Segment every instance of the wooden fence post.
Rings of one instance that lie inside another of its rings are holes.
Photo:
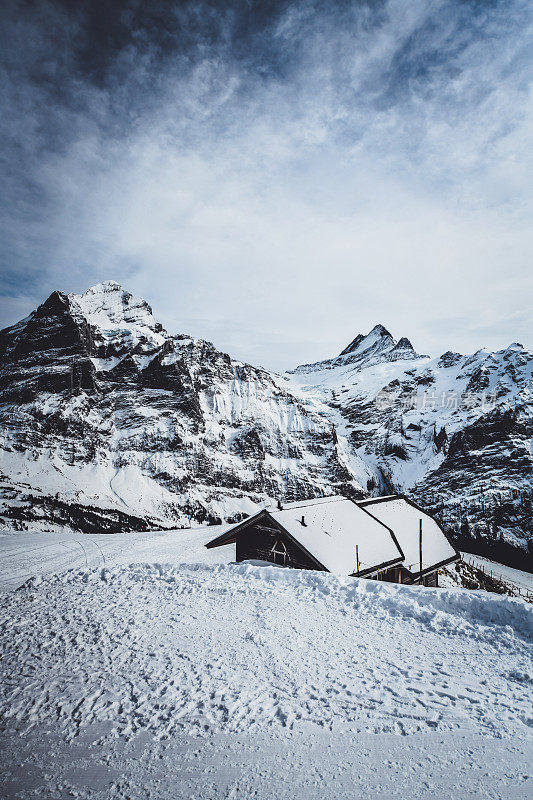
[[[423,584],[422,571],[423,566],[422,553],[422,518],[420,518],[419,525],[419,549],[420,567],[420,571],[419,584],[421,585]]]

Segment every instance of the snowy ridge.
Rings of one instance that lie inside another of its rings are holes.
[[[337,357],[325,361],[302,365],[292,371],[296,374],[305,374],[324,369],[332,369],[336,367],[353,364],[360,368],[374,365],[389,361],[413,360],[428,357],[417,354],[414,350],[410,341],[404,336],[397,342],[383,325],[377,324],[367,335],[359,334]]]

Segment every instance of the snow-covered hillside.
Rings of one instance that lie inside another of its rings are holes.
[[[98,555],[94,537],[83,537],[89,559],[86,567],[68,541],[61,573],[31,580],[0,597],[0,757],[5,797],[177,800],[181,798],[309,798],[400,797],[404,800],[434,797],[524,800],[530,796],[533,719],[531,715],[531,637],[533,608],[520,600],[464,590],[409,587],[268,566],[206,562],[223,555],[203,548],[208,532],[204,530],[132,535],[129,553],[124,549],[127,536],[107,537],[109,545]],[[0,536],[2,557],[15,547],[31,573],[29,551],[40,546],[37,533]],[[16,586],[21,578],[21,564],[15,556],[4,571]],[[52,545],[56,534],[43,534],[40,545]],[[20,541],[29,535],[25,555]],[[79,569],[65,573],[69,561]],[[231,545],[222,560],[232,560]]]
[[[236,518],[278,498],[299,499],[338,492],[353,497],[405,490],[438,515],[461,547],[523,566],[531,540],[532,426],[531,388],[533,356],[517,344],[494,354],[482,350],[470,357],[448,352],[439,358],[418,355],[405,337],[397,341],[379,324],[367,336],[359,335],[334,359],[300,367],[284,377],[231,359],[208,342],[165,332],[148,305],[110,280],[78,295],[56,292],[28,318],[0,333],[0,527],[37,525],[57,530],[138,530]]]

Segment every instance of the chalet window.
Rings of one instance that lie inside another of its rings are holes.
[[[285,545],[281,540],[276,540],[272,548],[269,553],[270,559],[273,563],[283,565],[287,565],[289,562],[289,556]]]

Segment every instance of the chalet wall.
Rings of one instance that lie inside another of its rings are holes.
[[[401,566],[395,566],[390,568],[385,571],[380,573],[379,579],[386,582],[401,583],[403,582],[402,575],[402,571],[403,571]]]
[[[418,585],[419,583],[418,577],[413,580],[412,572],[411,574],[407,569],[401,566],[393,570],[389,570],[390,576],[385,580],[407,584],[413,584]],[[438,587],[438,571],[436,570],[423,577],[423,585],[430,587]],[[394,571],[397,571],[397,574],[393,576]]]
[[[270,532],[261,528],[262,523],[258,522],[257,524],[240,532],[236,539],[236,558],[237,562],[254,559],[267,561],[281,565],[279,561],[275,561],[271,551],[276,542],[283,543],[287,551],[288,561],[287,566],[300,569],[319,569],[316,563],[308,557],[306,553],[298,547],[296,543],[282,532]]]
[[[437,587],[438,585],[438,571],[435,571],[424,577],[424,585],[430,587]]]

